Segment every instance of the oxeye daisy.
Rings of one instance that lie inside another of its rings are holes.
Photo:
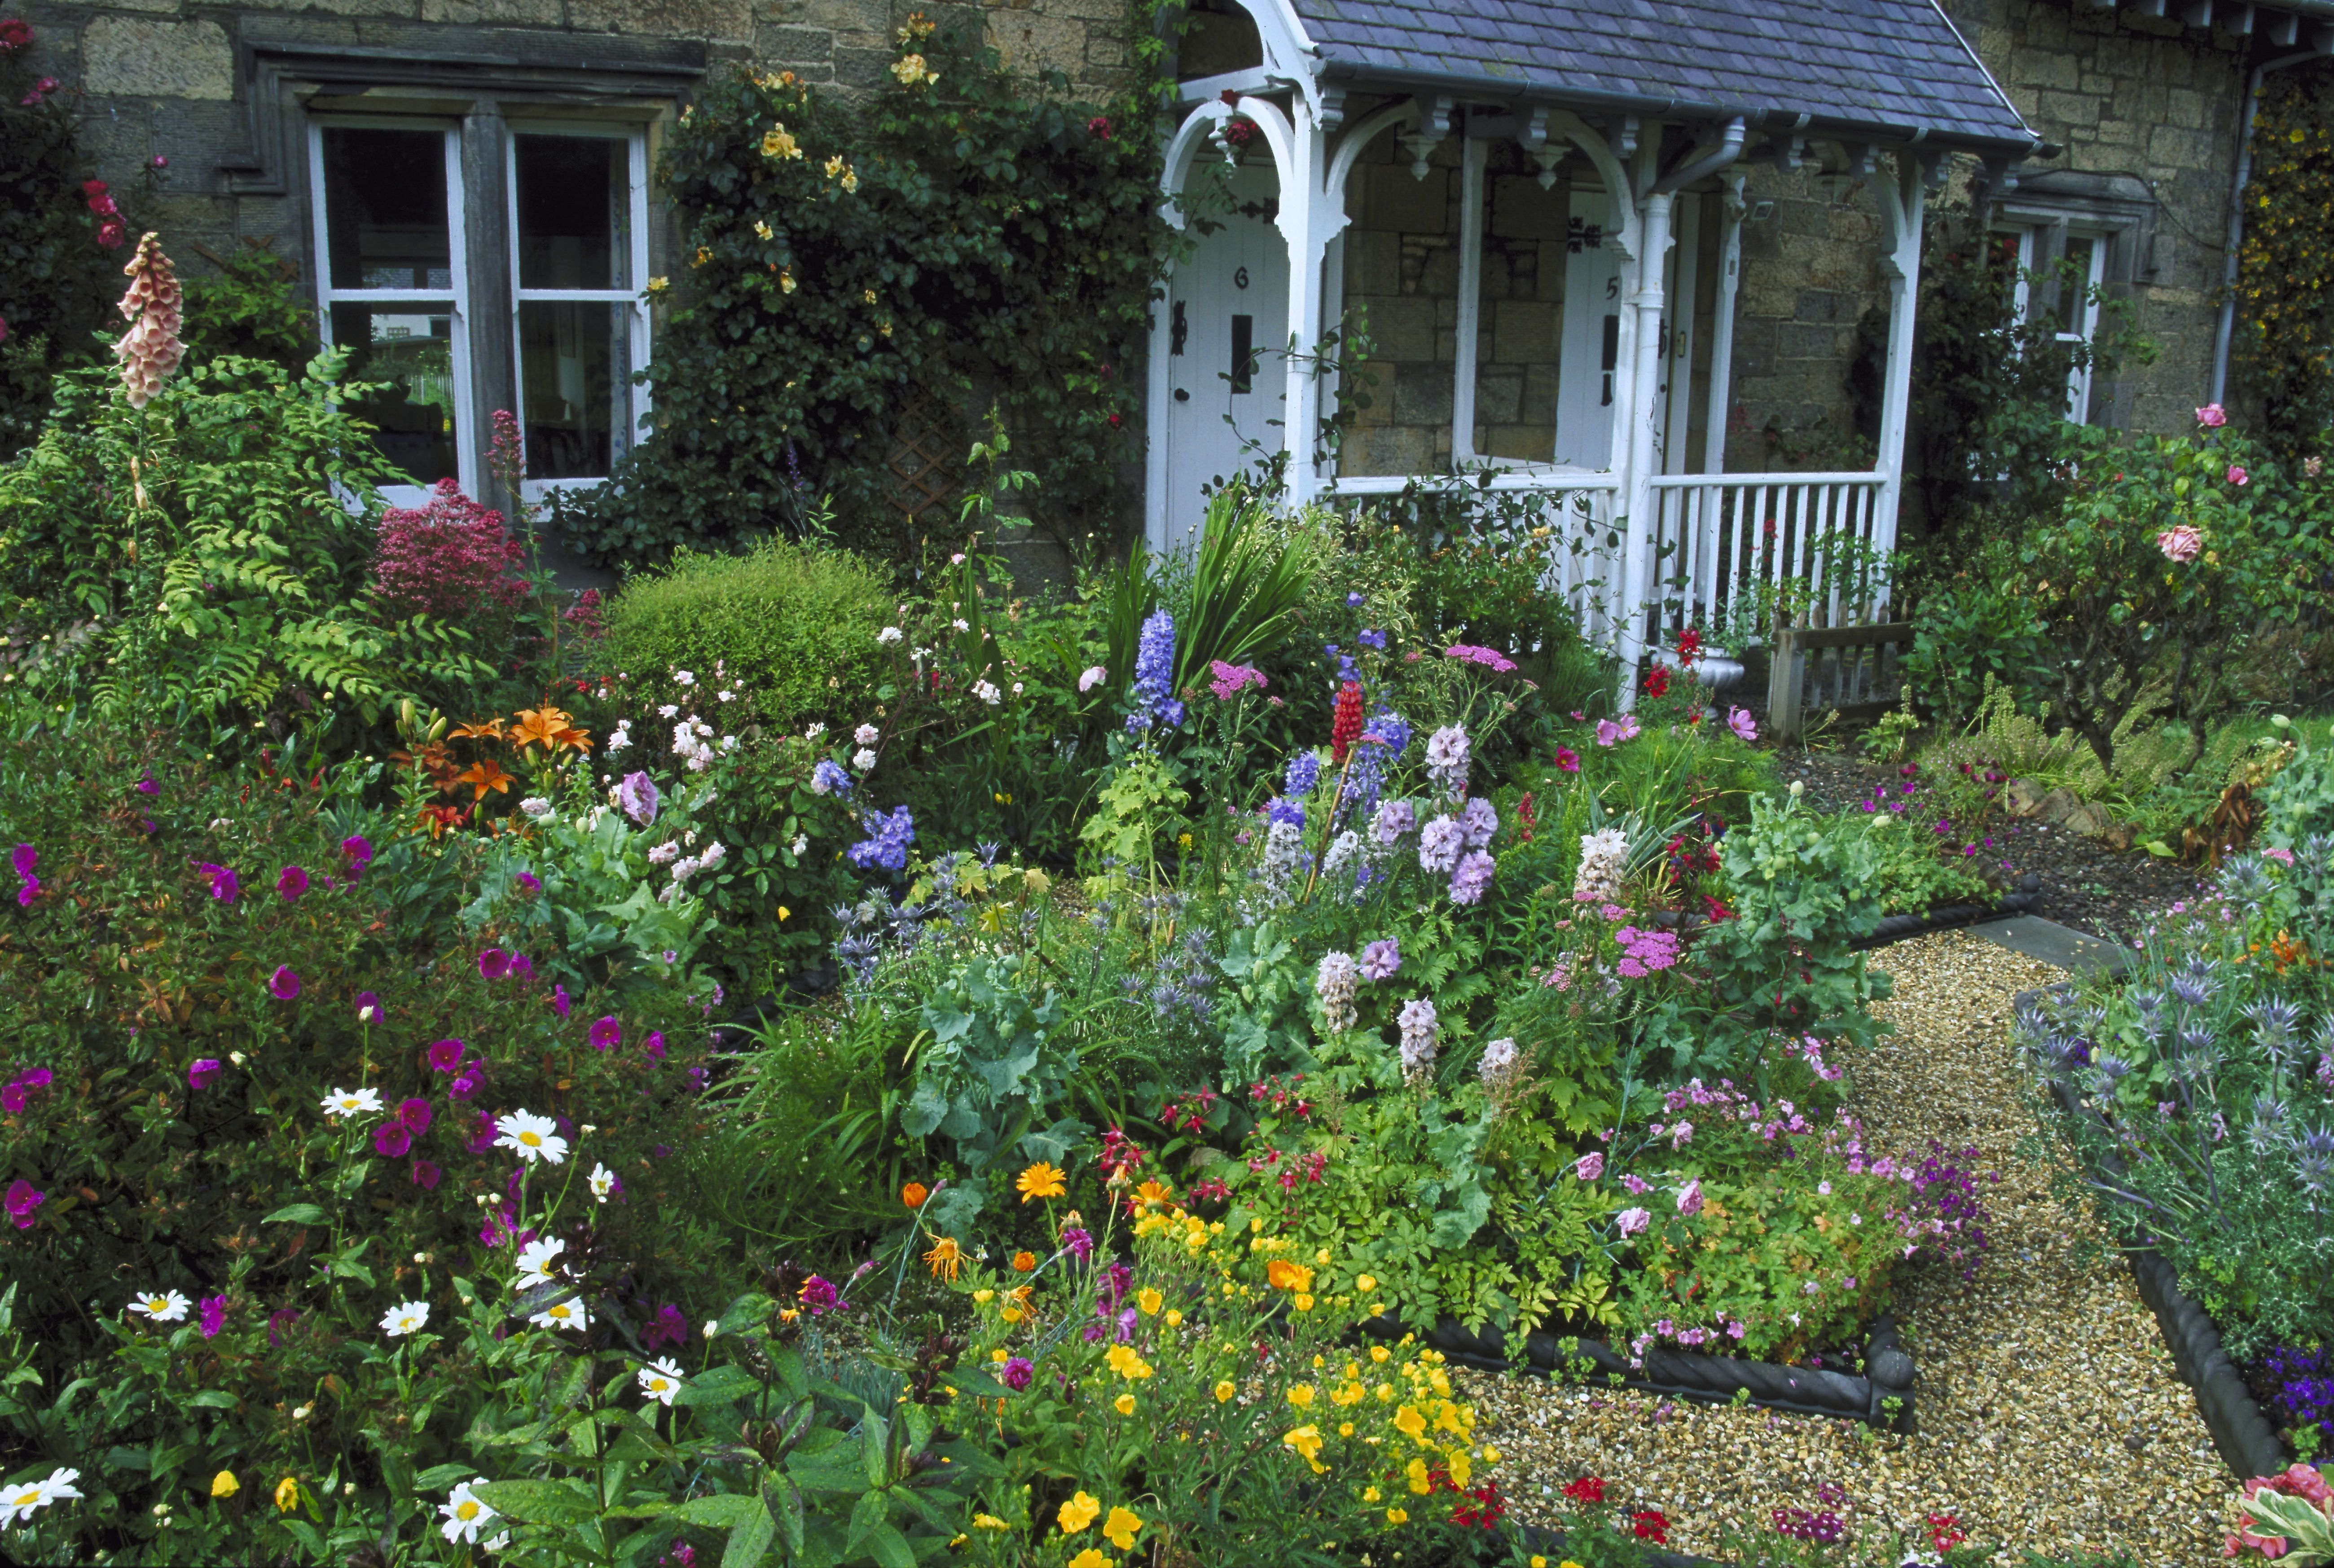
[[[587,1179],[596,1201],[603,1204],[612,1194],[622,1190],[621,1179],[602,1163],[597,1163]]]
[[[654,1361],[638,1371],[637,1376],[644,1395],[670,1408],[683,1381],[682,1372],[670,1358]]]
[[[554,1238],[545,1238],[528,1242],[517,1257],[518,1277],[516,1283],[523,1289],[549,1283],[557,1271],[556,1256],[566,1248],[564,1241]]]
[[[44,1480],[18,1482],[0,1488],[0,1524],[27,1522],[37,1510],[64,1499],[80,1497],[83,1495],[71,1484],[78,1478],[78,1469],[58,1467]]]
[[[473,1481],[458,1484],[449,1495],[448,1500],[438,1509],[446,1521],[440,1531],[448,1543],[476,1544],[481,1530],[488,1521],[497,1516],[495,1511],[474,1495],[471,1488],[485,1482],[485,1477],[476,1477]]]
[[[365,1088],[355,1092],[335,1089],[320,1102],[327,1117],[337,1119],[380,1112],[381,1109],[378,1090]]]
[[[555,1121],[518,1110],[501,1119],[501,1132],[495,1146],[512,1150],[529,1165],[539,1159],[555,1166],[564,1162],[568,1150],[568,1140],[557,1135]]]
[[[398,1338],[415,1332],[426,1325],[429,1314],[428,1303],[420,1301],[412,1301],[400,1303],[388,1310],[381,1322],[381,1329],[388,1337]]]
[[[174,1323],[185,1320],[190,1308],[189,1299],[178,1290],[166,1292],[152,1292],[141,1294],[130,1303],[127,1310],[142,1314],[156,1323]]]
[[[545,1328],[567,1328],[581,1332],[588,1326],[588,1315],[582,1303],[576,1299],[554,1303],[530,1318],[532,1325]]]

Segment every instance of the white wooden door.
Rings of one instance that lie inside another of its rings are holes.
[[[1602,193],[1573,188],[1567,226],[1567,249],[1554,460],[1560,466],[1602,471],[1610,467],[1620,369],[1618,359],[1623,309],[1620,254],[1605,243],[1601,226],[1607,206]]]
[[[1288,341],[1288,264],[1285,240],[1274,222],[1278,211],[1277,171],[1263,159],[1260,140],[1251,144],[1246,163],[1230,173],[1230,208],[1213,201],[1192,219],[1195,228],[1206,218],[1220,226],[1198,238],[1192,255],[1176,268],[1168,289],[1170,399],[1166,425],[1167,548],[1181,548],[1205,514],[1204,489],[1218,486],[1281,448],[1284,434]]]

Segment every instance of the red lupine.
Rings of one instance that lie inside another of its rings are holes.
[[[1352,746],[1361,736],[1364,727],[1363,694],[1358,682],[1347,681],[1343,684],[1336,698],[1334,711],[1331,741],[1334,762],[1342,766],[1345,763]]]

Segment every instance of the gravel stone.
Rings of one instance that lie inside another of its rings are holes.
[[[1615,1497],[1667,1513],[1676,1550],[1714,1554],[1725,1529],[1767,1535],[1776,1506],[1816,1507],[1814,1487],[1829,1480],[1849,1490],[1844,1515],[1868,1544],[1857,1560],[1880,1562],[1892,1534],[1925,1544],[1925,1515],[1953,1513],[1975,1544],[2000,1546],[1992,1561],[2008,1568],[2026,1553],[2129,1552],[2148,1565],[2217,1563],[2233,1485],[2133,1280],[2086,1206],[2060,1201],[2051,1184],[2069,1168],[2063,1147],[2039,1143],[2033,1090],[2007,1038],[2015,994],[2060,978],[2057,969],[1955,930],[1876,950],[1872,962],[1895,976],[1895,996],[1881,1009],[1895,1027],[1863,1063],[1850,1063],[1855,1105],[1877,1149],[1925,1152],[1933,1137],[1953,1150],[1974,1145],[2001,1182],[1982,1185],[1992,1251],[1972,1282],[1933,1264],[1899,1276],[1896,1309],[1906,1343],[1918,1361],[1918,1436],[1884,1435],[1857,1423],[1754,1409],[1675,1404],[1647,1394],[1558,1386],[1535,1378],[1458,1373],[1478,1409],[1479,1434],[1503,1450],[1500,1477],[1519,1518],[1553,1523],[1561,1485],[1582,1473],[1605,1476]]]

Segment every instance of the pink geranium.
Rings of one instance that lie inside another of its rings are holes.
[[[2159,534],[2155,542],[2166,558],[2177,563],[2186,563],[2194,561],[2202,551],[2203,542],[2201,532],[2193,525],[2183,524]]]

